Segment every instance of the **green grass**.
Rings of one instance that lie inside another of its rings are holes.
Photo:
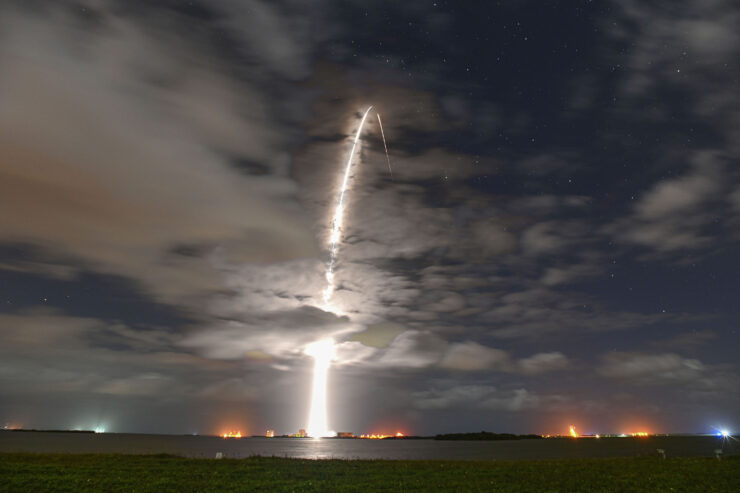
[[[659,491],[740,492],[740,458],[732,457],[719,461],[708,458],[641,458],[577,459],[541,461],[421,461],[357,460],[308,460],[256,457],[245,459],[192,459],[167,455],[116,455],[28,454],[0,454],[0,491],[157,491],[353,491],[475,491],[540,492]]]

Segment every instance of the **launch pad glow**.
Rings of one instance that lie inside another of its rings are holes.
[[[325,339],[311,344],[306,348],[306,353],[315,359],[313,375],[312,397],[307,432],[308,436],[317,438],[331,436],[335,434],[328,428],[328,423],[326,406],[327,394],[327,380],[329,368],[334,355],[334,341],[331,339]]]

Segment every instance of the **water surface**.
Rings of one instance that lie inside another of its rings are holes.
[[[214,457],[219,451],[226,457],[242,458],[256,455],[316,459],[336,458],[347,459],[398,459],[507,460],[606,457],[657,456],[656,449],[664,449],[667,456],[713,456],[715,449],[724,449],[724,455],[740,455],[740,444],[737,440],[706,436],[661,436],[642,438],[559,438],[507,441],[371,440],[349,439],[318,439],[259,438],[225,439],[219,437],[128,434],[59,433],[51,432],[18,432],[2,431],[0,435],[0,452],[77,453],[116,453],[139,454],[165,453],[193,457]]]

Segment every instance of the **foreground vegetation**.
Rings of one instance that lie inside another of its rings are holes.
[[[670,458],[665,460],[653,458],[576,459],[548,461],[462,461],[310,460],[256,457],[245,459],[192,459],[167,455],[116,455],[20,454],[0,454],[0,491],[296,491],[501,491],[505,492],[546,491],[592,492],[605,491],[684,491],[721,492],[740,491],[740,457],[732,457],[719,461],[708,458]]]

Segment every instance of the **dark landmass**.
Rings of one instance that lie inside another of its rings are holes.
[[[411,435],[409,436],[391,436],[383,438],[383,440],[418,440],[433,439],[436,437],[430,436],[417,436]]]
[[[0,431],[15,432],[31,432],[54,433],[96,433],[92,430],[56,430],[52,429],[48,430],[30,429],[4,429]]]
[[[524,435],[520,435],[505,433],[495,433],[482,431],[475,433],[463,433],[443,434],[439,434],[434,437],[435,440],[461,440],[484,441],[512,440],[535,439],[543,439],[541,435],[530,434]]]
[[[372,491],[486,491],[509,492],[536,491],[578,491],[585,492],[608,491],[638,492],[677,491],[685,492],[740,491],[740,456],[719,460],[708,458],[669,458],[664,460],[653,457],[516,461],[309,460],[268,457],[252,457],[245,459],[193,459],[170,455],[42,454],[0,453],[0,492],[35,491],[135,491],[139,492],[222,491],[334,491],[343,492]]]

